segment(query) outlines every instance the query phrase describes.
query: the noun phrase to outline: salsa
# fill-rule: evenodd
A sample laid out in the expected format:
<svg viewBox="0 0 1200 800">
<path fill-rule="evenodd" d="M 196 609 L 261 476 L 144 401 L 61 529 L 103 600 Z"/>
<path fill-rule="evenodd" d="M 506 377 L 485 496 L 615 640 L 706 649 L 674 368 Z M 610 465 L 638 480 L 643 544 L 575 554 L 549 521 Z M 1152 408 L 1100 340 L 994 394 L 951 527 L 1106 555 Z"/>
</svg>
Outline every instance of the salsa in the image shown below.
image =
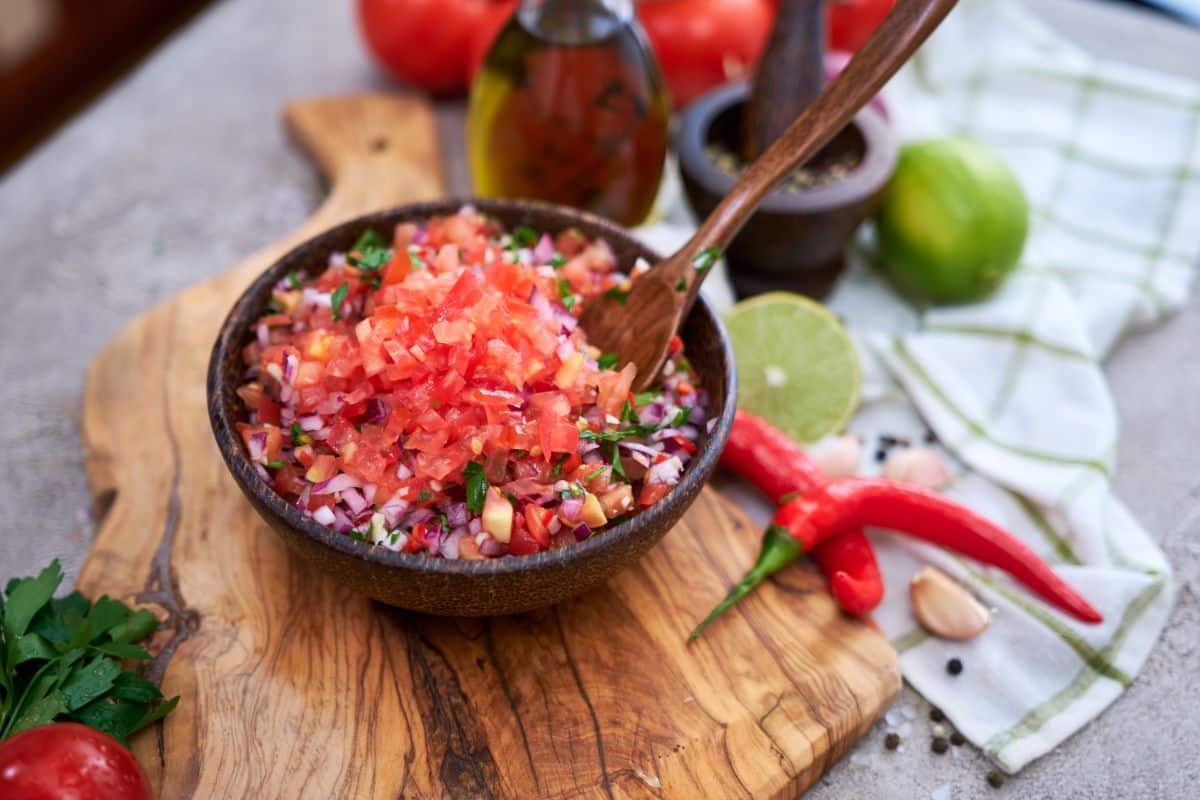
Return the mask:
<svg viewBox="0 0 1200 800">
<path fill-rule="evenodd" d="M 553 235 L 521 226 L 510 231 L 469 206 L 452 215 L 398 225 L 391 231 L 365 230 L 347 253 L 334 253 L 321 275 L 288 274 L 274 287 L 268 310 L 254 324 L 255 339 L 244 348 L 245 378 L 238 390 L 246 416 L 237 426 L 249 458 L 274 490 L 322 525 L 391 550 L 468 559 L 530 554 L 587 539 L 616 521 L 657 502 L 678 482 L 707 420 L 708 399 L 676 338 L 659 386 L 647 393 L 631 394 L 635 367 L 589 345 L 577 317 L 590 296 L 628 291 L 629 281 L 606 243 L 569 229 Z M 640 260 L 633 273 L 649 268 Z"/>
</svg>

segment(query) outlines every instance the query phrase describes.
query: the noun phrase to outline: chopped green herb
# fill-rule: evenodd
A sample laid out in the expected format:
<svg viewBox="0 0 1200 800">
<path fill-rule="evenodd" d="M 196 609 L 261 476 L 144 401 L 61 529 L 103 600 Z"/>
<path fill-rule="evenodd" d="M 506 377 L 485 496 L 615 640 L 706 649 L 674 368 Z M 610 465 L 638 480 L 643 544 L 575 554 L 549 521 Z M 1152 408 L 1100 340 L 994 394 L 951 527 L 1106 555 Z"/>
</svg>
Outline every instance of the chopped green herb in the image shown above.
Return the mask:
<svg viewBox="0 0 1200 800">
<path fill-rule="evenodd" d="M 519 226 L 512 231 L 512 240 L 518 247 L 533 247 L 540 240 L 540 234 L 533 229 L 527 226 Z"/>
<path fill-rule="evenodd" d="M 659 394 L 658 392 L 648 391 L 639 393 L 634 396 L 634 404 L 636 408 L 641 408 L 653 402 L 658 398 Z"/>
<path fill-rule="evenodd" d="M 634 425 L 628 428 L 611 431 L 604 431 L 598 432 L 590 430 L 584 430 L 580 431 L 580 438 L 607 443 L 616 442 L 629 438 L 643 438 L 662 428 L 657 425 Z"/>
<path fill-rule="evenodd" d="M 288 273 L 287 277 L 287 281 L 292 288 L 297 290 L 302 288 L 302 281 L 298 273 L 294 271 Z"/>
<path fill-rule="evenodd" d="M 410 249 L 409 254 L 410 263 L 412 269 L 422 269 L 427 267 L 427 263 L 419 254 Z"/>
<path fill-rule="evenodd" d="M 619 287 L 614 286 L 605 291 L 603 295 L 605 298 L 617 300 L 620 304 L 624 305 L 626 303 L 628 296 L 628 292 L 619 288 Z"/>
<path fill-rule="evenodd" d="M 677 428 L 687 423 L 691 414 L 691 408 L 685 406 L 678 410 L 671 421 L 669 427 Z"/>
<path fill-rule="evenodd" d="M 697 272 L 703 272 L 712 267 L 715 262 L 720 258 L 720 251 L 715 247 L 710 246 L 701 250 L 693 260 L 692 264 Z"/>
<path fill-rule="evenodd" d="M 617 368 L 619 356 L 615 353 L 603 353 L 597 360 L 598 368 L 602 370 L 609 370 Z"/>
<path fill-rule="evenodd" d="M 549 265 L 556 269 L 563 267 L 567 262 L 566 258 L 559 253 L 555 253 L 553 257 L 549 260 Z"/>
<path fill-rule="evenodd" d="M 617 442 L 613 442 L 612 447 L 612 466 L 614 473 L 618 475 L 627 482 L 629 479 L 623 467 L 619 451 L 619 446 Z"/>
<path fill-rule="evenodd" d="M 341 319 L 340 308 L 345 303 L 349 289 L 348 283 L 343 282 L 332 294 L 331 299 L 331 303 L 332 317 L 335 322 Z"/>
<path fill-rule="evenodd" d="M 606 467 L 602 466 L 584 477 L 584 482 L 589 482 L 604 473 Z"/>
<path fill-rule="evenodd" d="M 678 281 L 675 286 L 675 291 L 680 292 L 684 292 L 687 288 L 687 284 L 685 278 L 681 277 Z"/>
<path fill-rule="evenodd" d="M 367 537 L 365 533 L 355 529 L 352 529 L 349 534 L 351 538 L 360 541 L 366 541 Z"/>
<path fill-rule="evenodd" d="M 625 422 L 636 423 L 640 421 L 632 403 L 627 399 L 624 404 L 621 412 L 620 419 Z"/>
<path fill-rule="evenodd" d="M 554 466 L 550 474 L 551 477 L 556 478 L 561 476 L 564 466 L 566 460 L 570 457 L 569 454 L 564 454 L 559 459 Z"/>
<path fill-rule="evenodd" d="M 557 284 L 560 298 L 565 308 L 569 311 L 573 310 L 576 300 L 570 282 L 563 278 L 559 278 Z"/>
<path fill-rule="evenodd" d="M 370 248 L 360 251 L 361 255 L 357 256 L 352 254 L 347 257 L 347 262 L 361 271 L 372 272 L 378 272 L 392 259 L 393 251 L 389 248 Z"/>
<path fill-rule="evenodd" d="M 504 492 L 505 497 L 514 508 L 514 509 L 518 507 L 519 503 L 518 498 L 511 492 Z"/>
<path fill-rule="evenodd" d="M 388 536 L 388 541 L 389 545 L 394 547 L 397 543 L 400 533 L 399 531 L 394 531 Z"/>
<path fill-rule="evenodd" d="M 483 465 L 477 462 L 469 462 L 465 467 L 466 483 L 466 501 L 468 509 L 477 514 L 482 513 L 489 487 Z"/>
<path fill-rule="evenodd" d="M 380 248 L 386 248 L 388 244 L 387 240 L 373 229 L 368 227 L 360 236 L 352 246 L 350 251 L 356 251 L 363 254 L 367 249 Z"/>
<path fill-rule="evenodd" d="M 58 561 L 53 562 L 37 576 L 11 580 L 4 591 L 8 598 L 0 601 L 0 740 L 36 726 L 59 720 L 75 721 L 103 731 L 124 742 L 133 733 L 162 718 L 174 708 L 179 698 L 164 700 L 158 687 L 135 673 L 122 671 L 123 659 L 147 660 L 151 655 L 136 644 L 158 629 L 158 619 L 148 610 L 133 611 L 124 604 L 103 595 L 93 604 L 77 591 L 60 598 L 52 597 L 64 578 Z"/>
<path fill-rule="evenodd" d="M 429 500 L 433 496 L 429 490 L 422 490 L 418 496 L 418 502 L 424 502 Z"/>
<path fill-rule="evenodd" d="M 560 496 L 564 498 L 580 498 L 586 496 L 586 489 L 577 482 L 572 482 L 568 487 L 560 492 Z"/>
<path fill-rule="evenodd" d="M 519 460 L 523 458 L 527 455 L 527 451 L 518 449 L 512 451 L 512 457 L 517 460 Z"/>
<path fill-rule="evenodd" d="M 298 422 L 293 422 L 291 426 L 291 435 L 294 446 L 302 446 L 306 443 L 304 431 Z"/>
<path fill-rule="evenodd" d="M 283 461 L 277 460 L 273 460 L 266 463 L 266 467 L 277 470 L 282 469 L 285 465 Z"/>
<path fill-rule="evenodd" d="M 441 514 L 439 519 L 442 529 L 445 533 L 449 533 L 450 529 L 448 518 L 445 514 Z"/>
<path fill-rule="evenodd" d="M 273 297 L 268 301 L 268 307 L 273 310 L 279 312 L 284 311 L 284 306 L 277 298 Z"/>
</svg>

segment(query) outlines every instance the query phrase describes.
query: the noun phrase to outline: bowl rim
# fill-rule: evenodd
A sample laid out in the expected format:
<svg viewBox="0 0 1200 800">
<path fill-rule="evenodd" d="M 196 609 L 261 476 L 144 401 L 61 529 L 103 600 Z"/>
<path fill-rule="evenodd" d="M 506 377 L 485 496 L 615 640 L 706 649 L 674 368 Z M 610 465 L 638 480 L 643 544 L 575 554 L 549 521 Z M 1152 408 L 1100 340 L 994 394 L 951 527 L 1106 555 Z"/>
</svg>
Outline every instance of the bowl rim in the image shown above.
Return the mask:
<svg viewBox="0 0 1200 800">
<path fill-rule="evenodd" d="M 847 124 L 858 129 L 864 141 L 864 154 L 859 163 L 841 179 L 831 183 L 800 190 L 778 187 L 768 194 L 755 213 L 792 214 L 819 213 L 858 202 L 883 188 L 893 173 L 898 155 L 898 145 L 884 116 L 867 104 Z M 739 180 L 718 167 L 706 153 L 708 133 L 715 119 L 730 108 L 748 103 L 750 90 L 748 81 L 735 81 L 704 94 L 685 109 L 680 119 L 677 146 L 680 170 L 688 174 L 717 197 L 725 197 Z"/>
<path fill-rule="evenodd" d="M 264 269 L 241 293 L 223 322 L 210 355 L 206 384 L 210 422 L 221 456 L 240 488 L 293 530 L 320 544 L 371 563 L 418 573 L 477 577 L 506 575 L 562 566 L 585 558 L 635 536 L 658 520 L 671 515 L 679 498 L 698 493 L 717 461 L 730 432 L 736 407 L 737 381 L 732 345 L 722 320 L 701 295 L 689 314 L 703 314 L 716 331 L 722 351 L 722 362 L 728 365 L 722 411 L 703 446 L 684 470 L 682 479 L 658 502 L 599 535 L 574 544 L 529 555 L 472 560 L 452 559 L 394 551 L 342 534 L 313 520 L 288 503 L 256 472 L 243 449 L 234 424 L 223 403 L 221 377 L 226 360 L 237 356 L 257 314 L 253 298 L 291 269 L 311 265 L 333 251 L 330 243 L 366 226 L 452 213 L 469 204 L 486 213 L 500 211 L 550 214 L 598 228 L 604 237 L 630 240 L 647 255 L 659 255 L 617 223 L 587 212 L 537 201 L 485 199 L 467 196 L 406 204 L 359 215 L 332 226 L 296 245 Z"/>
</svg>

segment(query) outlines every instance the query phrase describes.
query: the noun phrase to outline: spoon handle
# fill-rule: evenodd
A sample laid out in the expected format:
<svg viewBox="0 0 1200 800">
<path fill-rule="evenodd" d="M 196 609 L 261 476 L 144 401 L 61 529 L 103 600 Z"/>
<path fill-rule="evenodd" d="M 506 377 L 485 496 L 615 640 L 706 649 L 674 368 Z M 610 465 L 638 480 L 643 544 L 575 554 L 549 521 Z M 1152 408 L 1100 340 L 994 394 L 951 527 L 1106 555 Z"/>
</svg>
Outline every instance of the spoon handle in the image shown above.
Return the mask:
<svg viewBox="0 0 1200 800">
<path fill-rule="evenodd" d="M 706 272 L 695 273 L 694 262 L 702 252 L 722 252 L 768 193 L 842 130 L 910 57 L 955 5 L 958 0 L 900 0 L 844 69 L 747 170 L 730 192 L 712 212 L 680 252 L 681 258 L 670 259 L 686 273 L 682 276 L 694 296 Z"/>
</svg>

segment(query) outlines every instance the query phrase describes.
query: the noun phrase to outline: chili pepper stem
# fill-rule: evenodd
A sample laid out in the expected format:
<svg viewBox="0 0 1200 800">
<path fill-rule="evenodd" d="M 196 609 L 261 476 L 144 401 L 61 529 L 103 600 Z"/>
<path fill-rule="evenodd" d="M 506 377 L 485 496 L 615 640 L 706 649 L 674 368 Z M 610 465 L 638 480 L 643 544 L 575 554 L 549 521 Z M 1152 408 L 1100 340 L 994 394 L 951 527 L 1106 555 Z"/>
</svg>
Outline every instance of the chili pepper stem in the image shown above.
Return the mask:
<svg viewBox="0 0 1200 800">
<path fill-rule="evenodd" d="M 785 529 L 776 525 L 770 525 L 765 532 L 759 555 L 754 565 L 739 582 L 732 587 L 727 595 L 692 632 L 689 637 L 689 641 L 694 641 L 714 621 L 768 578 L 797 560 L 804 553 L 803 545 Z"/>
</svg>

